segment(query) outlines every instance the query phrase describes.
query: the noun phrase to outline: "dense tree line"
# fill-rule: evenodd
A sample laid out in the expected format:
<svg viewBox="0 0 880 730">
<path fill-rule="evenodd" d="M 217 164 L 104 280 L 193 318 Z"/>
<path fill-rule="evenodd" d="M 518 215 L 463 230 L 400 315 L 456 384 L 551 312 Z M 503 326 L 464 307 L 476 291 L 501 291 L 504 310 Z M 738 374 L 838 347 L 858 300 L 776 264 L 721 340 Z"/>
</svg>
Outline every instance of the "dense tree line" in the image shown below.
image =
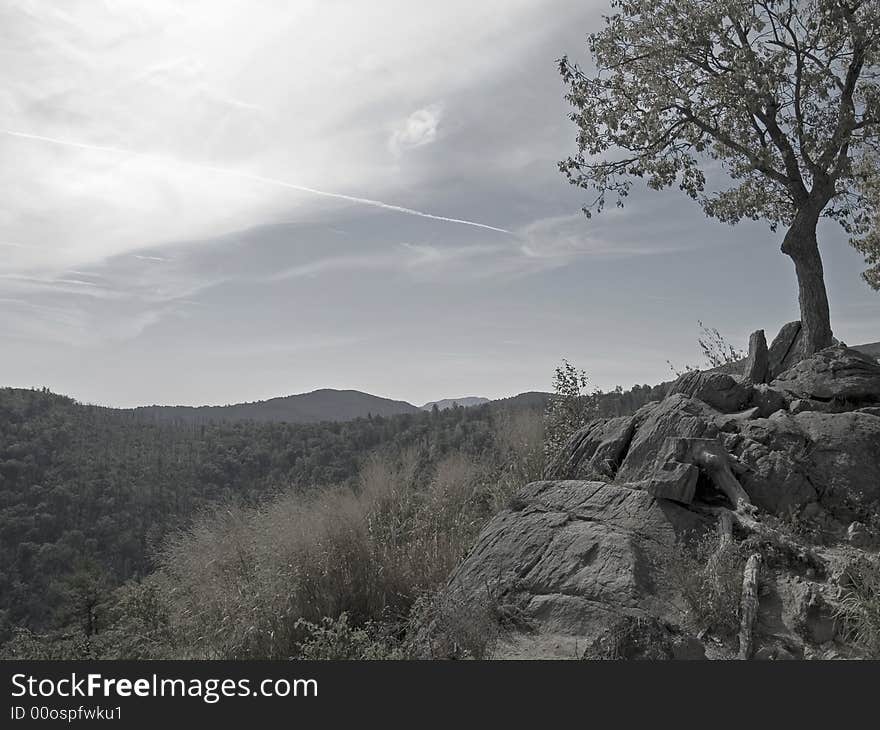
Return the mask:
<svg viewBox="0 0 880 730">
<path fill-rule="evenodd" d="M 527 476 L 512 468 L 508 445 L 523 440 L 514 415 L 528 412 L 540 414 L 548 403 L 548 394 L 532 393 L 482 406 L 317 424 L 235 422 L 207 424 L 157 423 L 139 418 L 137 413 L 85 405 L 46 390 L 0 389 L 0 643 L 8 639 L 15 626 L 39 632 L 74 627 L 87 636 L 105 629 L 106 613 L 96 607 L 122 583 L 149 575 L 155 568 L 156 552 L 170 532 L 187 527 L 194 517 L 219 505 L 252 505 L 300 492 L 305 500 L 331 487 L 356 486 L 365 459 L 378 451 L 394 456 L 415 448 L 428 477 L 433 467 L 450 454 L 466 455 L 497 480 L 512 481 L 503 488 L 517 487 Z M 646 387 L 597 395 L 596 413 L 602 417 L 632 412 L 657 393 Z"/>
<path fill-rule="evenodd" d="M 362 419 L 350 422 L 301 425 L 245 422 L 196 426 L 144 423 L 129 413 L 79 404 L 71 399 L 42 390 L 1 389 L 0 396 L 0 629 L 5 635 L 13 624 L 40 629 L 68 622 L 70 594 L 83 591 L 82 581 L 105 582 L 110 586 L 151 571 L 151 555 L 169 529 L 185 524 L 192 515 L 213 504 L 260 501 L 292 488 L 304 490 L 351 481 L 365 455 L 378 448 L 398 449 L 410 445 L 422 445 L 438 456 L 454 448 L 479 456 L 492 447 L 492 411 L 484 408 Z"/>
</svg>

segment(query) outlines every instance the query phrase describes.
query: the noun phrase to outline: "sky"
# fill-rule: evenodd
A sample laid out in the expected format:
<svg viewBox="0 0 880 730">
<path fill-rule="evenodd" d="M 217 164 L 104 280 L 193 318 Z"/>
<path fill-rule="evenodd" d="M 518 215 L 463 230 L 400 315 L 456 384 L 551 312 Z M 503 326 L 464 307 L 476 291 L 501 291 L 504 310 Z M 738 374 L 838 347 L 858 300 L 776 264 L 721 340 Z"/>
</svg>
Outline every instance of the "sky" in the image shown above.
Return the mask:
<svg viewBox="0 0 880 730">
<path fill-rule="evenodd" d="M 699 319 L 743 348 L 751 331 L 763 327 L 770 339 L 783 323 L 798 318 L 793 265 L 778 251 L 782 236 L 757 223 L 728 226 L 705 218 L 699 207 L 676 192 L 633 191 L 626 206 L 586 220 L 580 212 L 587 194 L 567 184 L 555 164 L 575 151 L 575 136 L 555 61 L 564 54 L 588 64 L 584 37 L 600 27 L 608 0 L 370 0 L 140 0 L 6 0 L 0 7 L 0 186 L 0 386 L 48 387 L 84 402 L 123 407 L 145 404 L 226 404 L 328 388 L 351 388 L 418 404 L 447 397 L 498 397 L 551 388 L 553 370 L 563 357 L 587 371 L 593 386 L 604 389 L 671 379 L 670 365 L 699 364 Z M 880 298 L 858 279 L 864 262 L 830 223 L 819 231 L 836 336 L 851 345 L 880 340 Z"/>
</svg>

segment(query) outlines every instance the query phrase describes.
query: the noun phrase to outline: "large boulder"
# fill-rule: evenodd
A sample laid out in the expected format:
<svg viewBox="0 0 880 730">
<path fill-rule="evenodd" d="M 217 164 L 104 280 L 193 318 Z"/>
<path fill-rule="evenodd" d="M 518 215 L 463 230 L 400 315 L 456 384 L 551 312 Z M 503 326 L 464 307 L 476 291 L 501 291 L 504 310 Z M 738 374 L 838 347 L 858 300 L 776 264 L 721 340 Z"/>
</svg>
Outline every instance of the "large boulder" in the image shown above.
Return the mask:
<svg viewBox="0 0 880 730">
<path fill-rule="evenodd" d="M 804 435 L 809 445 L 808 450 L 811 467 L 810 477 L 820 494 L 821 501 L 830 507 L 847 500 L 871 503 L 880 499 L 880 418 L 866 413 L 855 412 L 832 414 L 807 412 L 794 416 L 793 420 Z"/>
<path fill-rule="evenodd" d="M 515 508 L 501 511 L 485 526 L 469 556 L 452 574 L 445 592 L 471 602 L 490 592 L 497 603 L 516 607 L 517 620 L 530 629 L 514 636 L 506 652 L 534 657 L 572 657 L 614 625 L 622 615 L 646 618 L 663 613 L 665 603 L 657 598 L 664 588 L 656 580 L 657 558 L 665 548 L 672 548 L 678 538 L 704 525 L 703 518 L 671 502 L 655 499 L 646 492 L 600 482 L 576 481 L 544 481 L 526 485 L 517 496 Z"/>
<path fill-rule="evenodd" d="M 834 413 L 806 412 L 795 414 L 780 410 L 769 418 L 743 422 L 737 432 L 724 434 L 725 444 L 746 468 L 738 477 L 755 505 L 781 515 L 816 500 L 832 511 L 846 500 L 871 501 L 880 499 L 880 418 L 865 412 Z"/>
<path fill-rule="evenodd" d="M 768 348 L 769 374 L 771 378 L 788 369 L 803 356 L 803 334 L 800 320 L 788 323 L 783 326 Z"/>
<path fill-rule="evenodd" d="M 583 428 L 574 433 L 562 449 L 553 457 L 544 470 L 544 478 L 549 479 L 608 479 L 613 478 L 628 447 L 638 423 L 642 420 L 649 409 L 643 409 L 633 416 L 596 419 Z"/>
<path fill-rule="evenodd" d="M 681 394 L 673 394 L 646 412 L 643 419 L 633 435 L 616 476 L 616 481 L 622 483 L 637 483 L 651 478 L 654 473 L 658 455 L 662 452 L 667 438 L 672 437 L 701 438 L 715 438 L 720 431 L 714 420 L 721 414 L 701 401 Z"/>
<path fill-rule="evenodd" d="M 765 384 L 758 384 L 753 387 L 748 405 L 758 409 L 758 415 L 765 418 L 780 410 L 787 410 L 789 406 L 789 399 L 784 392 L 773 388 Z"/>
<path fill-rule="evenodd" d="M 691 398 L 697 399 L 722 412 L 731 413 L 743 410 L 747 405 L 751 396 L 750 388 L 731 375 L 725 373 L 712 371 L 692 371 L 684 374 L 671 385 L 668 395 L 682 394 Z"/>
<path fill-rule="evenodd" d="M 793 367 L 777 376 L 771 386 L 796 398 L 824 401 L 844 401 L 865 404 L 880 401 L 880 365 L 871 357 L 842 345 L 837 345 L 825 349 L 799 362 Z"/>
<path fill-rule="evenodd" d="M 770 379 L 770 368 L 768 348 L 763 330 L 758 330 L 750 335 L 748 356 L 744 364 L 742 374 L 743 381 L 752 384 L 764 384 Z"/>
</svg>

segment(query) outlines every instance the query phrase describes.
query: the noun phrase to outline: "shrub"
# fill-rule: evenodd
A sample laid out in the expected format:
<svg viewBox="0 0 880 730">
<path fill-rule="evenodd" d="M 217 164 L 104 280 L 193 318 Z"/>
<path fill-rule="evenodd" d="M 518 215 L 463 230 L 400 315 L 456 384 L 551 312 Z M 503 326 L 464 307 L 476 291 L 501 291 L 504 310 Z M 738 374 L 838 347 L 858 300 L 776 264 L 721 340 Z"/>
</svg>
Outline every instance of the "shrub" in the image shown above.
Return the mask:
<svg viewBox="0 0 880 730">
<path fill-rule="evenodd" d="M 483 473 L 472 461 L 456 453 L 444 458 L 432 470 L 424 470 L 417 452 L 406 452 L 398 458 L 376 457 L 364 464 L 356 488 L 335 488 L 306 499 L 294 493 L 257 508 L 224 508 L 203 516 L 193 527 L 174 536 L 162 551 L 158 581 L 172 611 L 171 622 L 180 632 L 183 643 L 196 655 L 213 658 L 287 658 L 295 655 L 312 634 L 310 624 L 321 626 L 324 618 L 346 616 L 345 622 L 359 628 L 372 620 L 403 620 L 418 595 L 437 589 L 466 553 L 491 510 Z"/>
<path fill-rule="evenodd" d="M 423 595 L 414 606 L 410 618 L 412 651 L 419 657 L 434 659 L 491 659 L 496 651 L 501 634 L 503 621 L 494 594 L 488 588 L 482 597 L 451 590 Z"/>
<path fill-rule="evenodd" d="M 550 398 L 545 415 L 545 457 L 549 460 L 562 448 L 573 434 L 597 416 L 597 392 L 590 394 L 587 390 L 589 382 L 585 370 L 579 370 L 563 358 L 562 364 L 555 369 L 553 384 L 554 392 Z"/>
<path fill-rule="evenodd" d="M 880 658 L 880 558 L 864 558 L 851 564 L 847 569 L 841 582 L 841 595 L 835 617 L 841 622 L 844 636 L 855 645 L 865 650 L 873 658 Z"/>
<path fill-rule="evenodd" d="M 297 628 L 303 631 L 305 637 L 299 644 L 297 658 L 304 660 L 384 660 L 405 658 L 405 654 L 398 644 L 389 638 L 375 635 L 379 631 L 372 621 L 359 628 L 353 627 L 349 622 L 347 614 L 343 613 L 336 619 L 326 617 L 316 624 L 300 618 L 296 623 Z"/>
<path fill-rule="evenodd" d="M 79 632 L 65 633 L 38 634 L 24 628 L 15 628 L 12 637 L 0 649 L 0 660 L 90 660 L 102 658 L 102 652 L 92 639 Z"/>
<path fill-rule="evenodd" d="M 705 326 L 702 321 L 698 321 L 701 333 L 698 338 L 698 342 L 704 361 L 704 367 L 711 369 L 733 365 L 747 357 L 747 352 L 737 348 L 730 344 L 717 329 Z M 699 371 L 699 367 L 686 364 L 683 369 L 676 367 L 671 361 L 667 360 L 668 365 L 675 375 L 679 377 L 688 372 Z"/>
<path fill-rule="evenodd" d="M 490 501 L 489 512 L 494 513 L 508 506 L 515 497 L 516 492 L 524 485 L 542 479 L 545 461 L 544 446 L 544 418 L 539 410 L 529 410 L 520 412 L 504 413 L 499 417 L 496 427 L 496 448 L 502 463 L 498 477 L 489 482 Z"/>
<path fill-rule="evenodd" d="M 667 588 L 685 603 L 681 607 L 684 622 L 697 631 L 707 630 L 725 639 L 732 636 L 739 630 L 743 571 L 748 555 L 744 547 L 732 541 L 723 546 L 714 532 L 707 532 L 689 541 L 680 541 L 661 558 L 661 573 Z"/>
<path fill-rule="evenodd" d="M 671 632 L 656 619 L 629 616 L 625 616 L 617 621 L 588 647 L 582 656 L 583 660 L 664 660 L 673 658 Z"/>
</svg>

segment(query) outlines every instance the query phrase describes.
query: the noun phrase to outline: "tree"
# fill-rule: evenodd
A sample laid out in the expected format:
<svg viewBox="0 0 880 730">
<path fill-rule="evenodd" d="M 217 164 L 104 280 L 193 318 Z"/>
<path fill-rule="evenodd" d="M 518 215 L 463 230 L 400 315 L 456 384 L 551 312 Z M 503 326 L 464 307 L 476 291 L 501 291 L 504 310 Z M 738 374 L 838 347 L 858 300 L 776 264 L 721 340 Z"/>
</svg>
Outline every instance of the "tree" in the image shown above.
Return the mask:
<svg viewBox="0 0 880 730">
<path fill-rule="evenodd" d="M 597 193 L 583 212 L 601 211 L 609 194 L 621 206 L 634 178 L 646 178 L 649 188 L 662 189 L 675 185 L 700 204 L 708 216 L 733 224 L 743 219 L 766 220 L 774 232 L 780 224 L 787 229 L 780 249 L 795 263 L 806 354 L 832 344 L 829 307 L 816 231 L 821 216 L 838 220 L 867 260 L 866 282 L 880 289 L 880 243 L 874 229 L 878 206 L 875 158 L 880 142 L 880 89 L 878 83 L 880 4 L 875 0 L 612 0 L 615 12 L 587 42 L 597 68 L 592 76 L 564 57 L 558 61 L 578 129 L 578 153 L 559 164 L 571 183 Z M 719 189 L 711 165 L 718 163 L 734 183 L 725 189 Z"/>
<path fill-rule="evenodd" d="M 545 437 L 545 453 L 548 459 L 553 457 L 574 433 L 596 417 L 597 411 L 596 394 L 588 394 L 588 379 L 585 370 L 579 370 L 563 358 L 562 364 L 555 369 L 553 384 L 554 389 L 547 406 L 544 429 Z"/>
</svg>

